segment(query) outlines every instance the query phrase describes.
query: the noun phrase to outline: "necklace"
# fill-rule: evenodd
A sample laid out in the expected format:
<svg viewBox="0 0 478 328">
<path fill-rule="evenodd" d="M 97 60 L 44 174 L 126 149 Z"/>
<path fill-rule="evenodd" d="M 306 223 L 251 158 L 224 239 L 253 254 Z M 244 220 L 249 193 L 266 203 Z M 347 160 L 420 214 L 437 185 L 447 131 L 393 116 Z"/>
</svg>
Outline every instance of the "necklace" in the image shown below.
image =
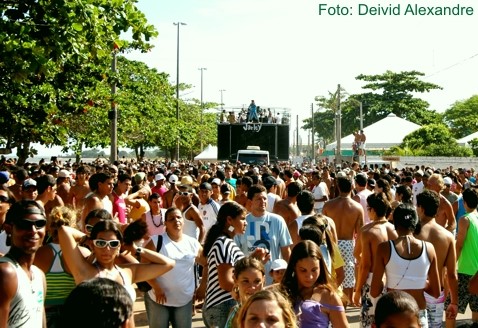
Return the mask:
<svg viewBox="0 0 478 328">
<path fill-rule="evenodd" d="M 33 270 L 32 270 L 30 266 L 29 270 L 30 276 L 28 274 L 22 267 L 19 263 L 12 255 L 8 253 L 8 254 L 5 255 L 5 257 L 10 259 L 13 263 L 12 264 L 19 270 L 23 271 L 27 279 L 30 283 L 30 287 L 32 295 L 33 294 L 35 294 L 34 284 L 34 280 L 35 278 Z"/>
<path fill-rule="evenodd" d="M 154 218 L 152 212 L 150 211 L 151 220 L 154 226 L 157 227 L 159 227 L 164 224 L 163 223 L 162 213 L 160 209 L 159 214 L 159 218 L 160 216 L 159 223 L 160 224 L 156 224 L 156 221 L 155 223 Z"/>
</svg>

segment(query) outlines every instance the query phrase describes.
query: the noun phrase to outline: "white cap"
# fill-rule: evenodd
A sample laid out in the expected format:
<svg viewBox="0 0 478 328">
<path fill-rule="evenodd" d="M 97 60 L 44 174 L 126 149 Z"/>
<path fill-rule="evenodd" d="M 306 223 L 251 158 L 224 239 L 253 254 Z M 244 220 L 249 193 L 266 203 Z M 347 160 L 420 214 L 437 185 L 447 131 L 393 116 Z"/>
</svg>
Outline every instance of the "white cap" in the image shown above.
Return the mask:
<svg viewBox="0 0 478 328">
<path fill-rule="evenodd" d="M 156 182 L 157 181 L 161 180 L 165 180 L 165 176 L 161 173 L 158 173 L 155 177 Z"/>
<path fill-rule="evenodd" d="M 169 177 L 169 183 L 174 184 L 176 184 L 178 181 L 178 176 L 173 174 Z"/>
<path fill-rule="evenodd" d="M 444 177 L 444 178 L 443 180 L 445 185 L 450 185 L 450 187 L 453 183 L 452 179 L 449 177 Z"/>
<path fill-rule="evenodd" d="M 275 271 L 276 270 L 286 269 L 288 264 L 287 263 L 285 260 L 281 259 L 277 259 L 273 261 L 271 265 L 271 270 Z"/>
<path fill-rule="evenodd" d="M 219 186 L 221 185 L 221 180 L 218 178 L 214 178 L 211 182 L 211 184 L 215 184 Z"/>
<path fill-rule="evenodd" d="M 60 178 L 64 178 L 71 177 L 71 175 L 70 171 L 63 169 L 59 171 L 58 176 Z"/>
</svg>

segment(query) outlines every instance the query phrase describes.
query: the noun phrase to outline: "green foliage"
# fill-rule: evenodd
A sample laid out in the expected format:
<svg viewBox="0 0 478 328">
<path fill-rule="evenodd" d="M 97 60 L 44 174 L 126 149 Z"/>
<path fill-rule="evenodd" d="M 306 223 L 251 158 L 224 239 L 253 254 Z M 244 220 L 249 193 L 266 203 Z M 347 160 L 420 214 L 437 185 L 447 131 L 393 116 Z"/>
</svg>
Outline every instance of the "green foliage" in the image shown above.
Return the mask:
<svg viewBox="0 0 478 328">
<path fill-rule="evenodd" d="M 478 156 L 478 138 L 474 138 L 476 139 L 472 139 L 469 143 L 469 145 L 470 145 L 474 156 Z"/>
<path fill-rule="evenodd" d="M 362 104 L 363 122 L 364 128 L 384 118 L 391 113 L 420 125 L 431 124 L 438 124 L 442 122 L 442 115 L 428 109 L 429 105 L 426 101 L 413 96 L 418 93 L 422 93 L 441 88 L 440 86 L 419 80 L 425 74 L 415 71 L 409 71 L 397 73 L 388 71 L 378 75 L 359 75 L 355 79 L 367 82 L 362 88 L 371 90 L 371 91 L 359 94 L 348 95 L 345 90 L 341 91 L 342 137 L 360 129 L 360 103 Z M 316 133 L 328 143 L 335 140 L 335 112 L 337 108 L 337 94 L 329 92 L 328 96 L 319 96 L 315 98 L 319 109 L 314 115 L 314 125 Z M 304 121 L 303 129 L 310 129 L 312 120 L 309 118 Z"/>
<path fill-rule="evenodd" d="M 433 145 L 450 145 L 457 142 L 451 135 L 450 131 L 445 125 L 441 124 L 431 124 L 422 127 L 406 136 L 403 140 L 402 145 L 408 147 L 412 149 L 424 149 Z"/>
<path fill-rule="evenodd" d="M 468 157 L 473 155 L 472 149 L 459 146 L 456 141 L 451 135 L 450 130 L 443 124 L 431 124 L 422 127 L 406 136 L 400 146 L 391 148 L 387 154 L 415 156 L 446 156 L 450 157 L 454 156 L 459 157 Z"/>
<path fill-rule="evenodd" d="M 18 147 L 19 163 L 23 163 L 31 151 L 28 146 L 34 142 L 50 145 L 65 145 L 70 127 L 67 123 L 76 122 L 83 119 L 77 113 L 82 111 L 85 104 L 96 92 L 96 83 L 103 83 L 103 75 L 108 71 L 113 46 L 121 46 L 123 50 L 132 49 L 140 49 L 146 52 L 151 46 L 147 41 L 158 33 L 147 23 L 145 16 L 135 8 L 135 0 L 106 1 L 98 0 L 67 1 L 63 0 L 24 0 L 0 2 L 0 40 L 3 45 L 0 49 L 0 106 L 2 113 L 0 120 L 0 141 L 8 148 Z M 128 42 L 120 39 L 122 32 L 131 31 L 132 41 Z M 103 120 L 99 120 L 97 128 Z"/>
<path fill-rule="evenodd" d="M 449 109 L 445 111 L 444 118 L 445 122 L 449 125 L 451 130 L 454 137 L 459 138 L 475 133 L 478 129 L 478 95 L 474 95 L 468 99 L 462 101 L 458 101 L 453 104 Z"/>
<path fill-rule="evenodd" d="M 460 146 L 455 142 L 451 142 L 448 144 L 433 144 L 421 150 L 417 151 L 416 156 L 424 156 L 457 157 L 469 157 L 473 156 L 473 151 L 469 148 Z"/>
</svg>

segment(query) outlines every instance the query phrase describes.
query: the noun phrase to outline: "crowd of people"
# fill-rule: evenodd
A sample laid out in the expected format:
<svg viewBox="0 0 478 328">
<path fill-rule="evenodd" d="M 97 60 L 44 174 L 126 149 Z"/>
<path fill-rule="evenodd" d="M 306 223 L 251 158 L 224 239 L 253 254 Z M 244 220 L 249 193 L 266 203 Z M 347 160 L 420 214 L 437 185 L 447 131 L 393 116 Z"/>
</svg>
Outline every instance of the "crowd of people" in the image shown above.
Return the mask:
<svg viewBox="0 0 478 328">
<path fill-rule="evenodd" d="M 143 293 L 149 327 L 191 327 L 193 314 L 201 310 L 205 327 L 348 327 L 347 307 L 359 307 L 361 327 L 456 327 L 456 316 L 470 306 L 473 323 L 478 326 L 478 186 L 474 169 L 418 167 L 394 169 L 387 165 L 367 167 L 355 162 L 337 166 L 324 163 L 303 168 L 282 162 L 271 166 L 251 166 L 243 164 L 158 161 L 75 164 L 57 162 L 19 165 L 4 161 L 0 165 L 0 327 L 135 327 L 132 306 L 139 293 Z"/>
</svg>

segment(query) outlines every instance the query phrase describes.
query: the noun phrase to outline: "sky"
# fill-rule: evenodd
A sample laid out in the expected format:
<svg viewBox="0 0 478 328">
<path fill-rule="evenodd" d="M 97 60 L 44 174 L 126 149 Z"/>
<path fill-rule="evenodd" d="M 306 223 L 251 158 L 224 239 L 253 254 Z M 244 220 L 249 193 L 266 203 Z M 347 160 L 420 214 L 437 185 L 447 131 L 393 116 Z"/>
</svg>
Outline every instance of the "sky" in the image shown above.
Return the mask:
<svg viewBox="0 0 478 328">
<path fill-rule="evenodd" d="M 220 103 L 222 89 L 225 107 L 246 107 L 253 98 L 258 106 L 289 108 L 292 113 L 291 133 L 296 127 L 297 114 L 300 127 L 303 119 L 310 117 L 310 107 L 316 97 L 336 91 L 338 83 L 350 94 L 366 92 L 362 87 L 364 83 L 355 79 L 358 74 L 381 74 L 388 70 L 396 72 L 414 70 L 424 73 L 423 80 L 437 84 L 444 89 L 418 95 L 430 103 L 430 108 L 442 113 L 455 102 L 478 94 L 478 45 L 473 40 L 478 27 L 478 2 L 474 0 L 397 0 L 385 1 L 363 0 L 170 0 L 139 0 L 137 6 L 160 33 L 152 42 L 155 47 L 146 54 L 135 52 L 125 55 L 130 59 L 141 61 L 170 75 L 170 82 L 176 83 L 176 56 L 178 28 L 172 22 L 183 22 L 187 24 L 179 28 L 179 81 L 194 87 L 181 97 L 201 99 L 201 68 L 207 68 L 203 72 L 203 101 Z M 416 16 L 403 14 L 408 4 L 428 6 L 453 6 L 472 7 L 475 13 L 470 16 Z M 359 15 L 358 8 L 375 7 L 379 5 L 383 8 L 400 6 L 400 15 Z M 330 15 L 325 11 L 320 12 L 320 8 L 336 8 L 349 8 L 349 15 Z M 307 132 L 301 131 L 302 143 L 307 143 Z"/>
</svg>

